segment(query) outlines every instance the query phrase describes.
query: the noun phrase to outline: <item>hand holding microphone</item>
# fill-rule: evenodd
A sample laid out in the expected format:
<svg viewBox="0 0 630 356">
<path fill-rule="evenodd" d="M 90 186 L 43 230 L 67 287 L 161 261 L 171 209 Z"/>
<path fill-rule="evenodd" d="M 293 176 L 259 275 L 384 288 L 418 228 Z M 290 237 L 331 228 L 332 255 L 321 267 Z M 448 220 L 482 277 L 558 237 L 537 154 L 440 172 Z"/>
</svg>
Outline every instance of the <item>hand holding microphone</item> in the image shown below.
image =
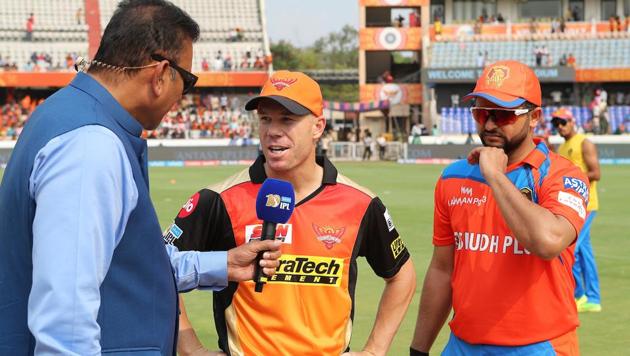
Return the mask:
<svg viewBox="0 0 630 356">
<path fill-rule="evenodd" d="M 256 211 L 258 219 L 263 221 L 261 237 L 261 241 L 271 240 L 275 239 L 276 228 L 277 224 L 285 224 L 289 219 L 295 206 L 295 195 L 293 187 L 289 182 L 272 178 L 268 178 L 263 183 L 258 193 L 256 201 Z M 259 261 L 263 258 L 263 254 L 268 252 L 260 251 L 256 260 L 256 270 L 254 280 L 256 282 L 255 291 L 261 293 L 265 282 L 261 279 L 265 274 L 261 266 Z"/>
</svg>

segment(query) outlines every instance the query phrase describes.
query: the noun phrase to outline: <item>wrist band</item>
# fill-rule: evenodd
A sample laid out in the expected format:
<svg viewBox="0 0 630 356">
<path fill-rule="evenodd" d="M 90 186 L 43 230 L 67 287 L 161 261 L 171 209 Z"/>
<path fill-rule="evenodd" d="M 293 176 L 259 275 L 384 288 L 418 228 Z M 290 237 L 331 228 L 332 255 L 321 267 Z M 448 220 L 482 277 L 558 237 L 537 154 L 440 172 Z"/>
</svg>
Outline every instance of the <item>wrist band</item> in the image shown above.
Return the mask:
<svg viewBox="0 0 630 356">
<path fill-rule="evenodd" d="M 409 355 L 412 356 L 429 356 L 429 353 L 427 352 L 423 352 L 415 349 L 411 347 L 410 346 L 410 351 Z"/>
</svg>

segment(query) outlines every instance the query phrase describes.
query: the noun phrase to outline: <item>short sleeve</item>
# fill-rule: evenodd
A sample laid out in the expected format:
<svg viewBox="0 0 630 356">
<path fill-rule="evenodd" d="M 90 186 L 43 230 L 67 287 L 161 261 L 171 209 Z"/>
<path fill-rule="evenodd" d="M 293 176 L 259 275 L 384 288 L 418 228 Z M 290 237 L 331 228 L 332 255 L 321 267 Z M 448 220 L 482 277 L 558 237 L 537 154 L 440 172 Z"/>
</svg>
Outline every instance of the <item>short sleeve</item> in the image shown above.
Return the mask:
<svg viewBox="0 0 630 356">
<path fill-rule="evenodd" d="M 235 247 L 235 242 L 230 218 L 220 194 L 208 189 L 202 189 L 190 197 L 183 205 L 173 222 L 164 233 L 164 237 L 165 243 L 174 245 L 181 251 L 187 251 L 191 250 L 202 251 L 211 251 L 228 250 Z"/>
<path fill-rule="evenodd" d="M 434 193 L 434 221 L 433 244 L 435 246 L 445 246 L 455 244 L 448 208 L 445 203 L 446 202 L 443 191 L 444 187 L 444 182 L 441 176 L 436 185 Z"/>
<path fill-rule="evenodd" d="M 539 205 L 549 210 L 556 215 L 562 216 L 568 220 L 573 226 L 578 234 L 586 218 L 589 193 L 588 179 L 577 167 L 567 164 L 551 170 L 548 176 L 544 179 L 540 189 L 539 200 Z"/>
<path fill-rule="evenodd" d="M 396 229 L 391 216 L 389 212 L 378 197 L 372 199 L 363 218 L 359 231 L 360 244 L 359 255 L 365 256 L 371 267 L 377 275 L 383 278 L 390 278 L 397 274 L 401 267 L 410 257 L 409 253 L 402 239 L 399 235 Z"/>
</svg>

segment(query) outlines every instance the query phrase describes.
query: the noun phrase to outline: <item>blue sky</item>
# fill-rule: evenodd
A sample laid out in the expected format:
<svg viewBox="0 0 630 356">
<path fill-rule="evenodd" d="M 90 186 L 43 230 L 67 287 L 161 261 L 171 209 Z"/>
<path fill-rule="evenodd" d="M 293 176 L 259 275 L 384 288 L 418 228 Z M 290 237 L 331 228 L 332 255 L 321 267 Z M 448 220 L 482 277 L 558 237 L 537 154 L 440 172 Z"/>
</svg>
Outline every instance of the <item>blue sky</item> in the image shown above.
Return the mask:
<svg viewBox="0 0 630 356">
<path fill-rule="evenodd" d="M 299 47 L 304 47 L 310 45 L 317 39 L 331 32 L 340 30 L 346 23 L 358 28 L 359 19 L 358 10 L 358 0 L 265 0 L 266 9 L 267 27 L 270 40 L 275 42 L 284 39 Z"/>
</svg>

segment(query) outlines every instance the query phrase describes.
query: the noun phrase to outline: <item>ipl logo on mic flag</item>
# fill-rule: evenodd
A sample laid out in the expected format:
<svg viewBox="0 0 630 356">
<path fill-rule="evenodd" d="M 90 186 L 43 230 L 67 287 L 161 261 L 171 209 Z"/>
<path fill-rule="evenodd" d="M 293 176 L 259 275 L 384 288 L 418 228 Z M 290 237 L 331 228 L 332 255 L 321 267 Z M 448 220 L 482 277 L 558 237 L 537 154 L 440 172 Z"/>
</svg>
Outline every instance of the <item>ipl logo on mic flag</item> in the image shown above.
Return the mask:
<svg viewBox="0 0 630 356">
<path fill-rule="evenodd" d="M 282 224 L 288 221 L 293 211 L 295 204 L 295 193 L 292 186 L 289 182 L 272 178 L 267 178 L 263 183 L 257 195 L 256 204 L 256 210 L 257 216 L 260 220 Z"/>
<path fill-rule="evenodd" d="M 291 197 L 281 196 L 277 194 L 269 194 L 267 195 L 266 196 L 267 200 L 265 205 L 268 207 L 278 208 L 284 210 L 290 210 L 290 206 L 292 201 Z"/>
</svg>

